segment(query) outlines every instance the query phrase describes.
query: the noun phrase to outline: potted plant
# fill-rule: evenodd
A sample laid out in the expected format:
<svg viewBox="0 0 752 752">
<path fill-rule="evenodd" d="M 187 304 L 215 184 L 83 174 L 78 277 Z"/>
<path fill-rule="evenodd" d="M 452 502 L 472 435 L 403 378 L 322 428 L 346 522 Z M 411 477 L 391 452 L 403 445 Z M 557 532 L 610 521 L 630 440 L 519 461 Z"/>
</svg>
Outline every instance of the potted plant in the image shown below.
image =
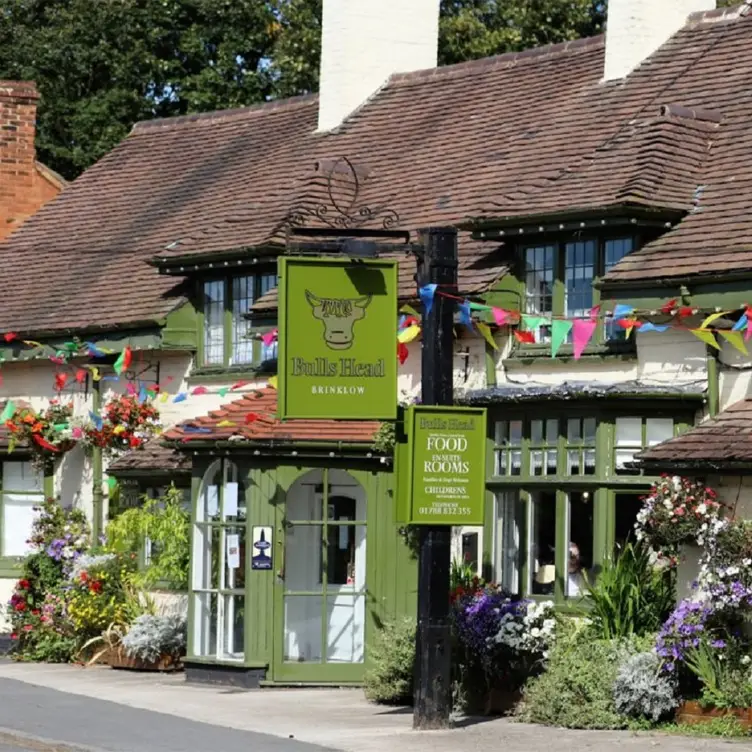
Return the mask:
<svg viewBox="0 0 752 752">
<path fill-rule="evenodd" d="M 110 662 L 114 668 L 126 668 L 142 670 L 172 671 L 182 669 L 181 659 L 185 654 L 187 638 L 187 623 L 184 615 L 172 613 L 163 615 L 143 614 L 136 619 L 122 638 L 117 662 Z"/>
<path fill-rule="evenodd" d="M 664 475 L 645 498 L 635 524 L 637 540 L 645 542 L 650 548 L 655 559 L 668 565 L 677 567 L 677 595 L 681 598 L 692 596 L 693 589 L 692 584 L 698 580 L 704 544 L 712 538 L 727 524 L 721 515 L 723 506 L 717 499 L 715 492 L 696 480 Z"/>
</svg>

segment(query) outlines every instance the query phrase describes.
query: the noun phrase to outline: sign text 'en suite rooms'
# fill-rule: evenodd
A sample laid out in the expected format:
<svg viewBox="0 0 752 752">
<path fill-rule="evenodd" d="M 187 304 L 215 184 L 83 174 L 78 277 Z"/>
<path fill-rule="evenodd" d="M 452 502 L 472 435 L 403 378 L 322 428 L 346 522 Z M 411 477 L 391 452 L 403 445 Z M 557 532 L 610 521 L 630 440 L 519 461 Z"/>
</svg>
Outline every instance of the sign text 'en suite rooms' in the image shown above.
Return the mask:
<svg viewBox="0 0 752 752">
<path fill-rule="evenodd" d="M 410 479 L 409 488 L 409 522 L 415 524 L 482 525 L 484 521 L 486 440 L 486 411 L 482 409 L 430 406 L 413 406 L 407 411 Z"/>
</svg>

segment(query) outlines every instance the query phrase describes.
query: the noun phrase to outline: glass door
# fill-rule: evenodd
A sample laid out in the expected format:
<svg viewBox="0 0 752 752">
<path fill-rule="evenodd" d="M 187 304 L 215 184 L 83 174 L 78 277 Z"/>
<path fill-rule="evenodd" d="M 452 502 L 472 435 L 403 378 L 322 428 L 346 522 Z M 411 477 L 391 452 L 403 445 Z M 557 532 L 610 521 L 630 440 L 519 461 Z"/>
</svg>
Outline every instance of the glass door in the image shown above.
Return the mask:
<svg viewBox="0 0 752 752">
<path fill-rule="evenodd" d="M 285 513 L 283 565 L 278 574 L 278 595 L 282 616 L 282 642 L 280 650 L 275 639 L 275 679 L 312 682 L 357 681 L 362 679 L 365 645 L 366 553 L 366 498 L 362 487 L 353 481 L 342 483 L 342 473 L 333 478 L 333 471 L 322 470 L 310 474 L 309 482 L 297 483 L 288 494 Z"/>
</svg>

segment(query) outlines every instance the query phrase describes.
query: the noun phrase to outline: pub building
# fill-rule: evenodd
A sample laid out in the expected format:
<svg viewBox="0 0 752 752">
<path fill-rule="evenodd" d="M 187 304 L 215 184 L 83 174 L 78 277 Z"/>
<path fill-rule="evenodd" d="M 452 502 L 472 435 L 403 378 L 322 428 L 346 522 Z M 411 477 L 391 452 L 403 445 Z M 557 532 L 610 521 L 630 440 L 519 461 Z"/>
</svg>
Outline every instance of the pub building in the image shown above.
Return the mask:
<svg viewBox="0 0 752 752">
<path fill-rule="evenodd" d="M 752 71 L 752 17 L 738 8 L 708 9 L 713 0 L 662 0 L 660 18 L 652 0 L 609 0 L 608 34 L 437 68 L 439 0 L 371 0 L 368 15 L 353 0 L 324 0 L 320 92 L 236 109 L 138 123 L 121 143 L 0 244 L 5 284 L 0 301 L 0 400 L 45 410 L 53 398 L 71 401 L 75 418 L 85 420 L 132 387 L 159 387 L 164 436 L 112 463 L 99 448 L 76 447 L 38 471 L 22 447 L 0 456 L 0 598 L 11 598 L 33 518 L 27 511 L 48 493 L 87 512 L 95 537 L 106 529 L 114 477 L 131 501 L 174 482 L 184 489 L 192 516 L 190 593 L 173 596 L 189 613 L 188 678 L 201 681 L 346 684 L 360 682 L 382 624 L 416 613 L 417 567 L 404 499 L 410 461 L 392 448 L 390 421 L 334 419 L 337 401 L 362 399 L 358 379 L 395 383 L 393 404 L 413 405 L 420 396 L 421 337 L 397 343 L 398 320 L 421 319 L 414 254 L 396 247 L 398 302 L 378 318 L 392 345 L 356 355 L 347 347 L 376 310 L 367 295 L 348 292 L 344 301 L 310 283 L 295 315 L 315 321 L 331 352 L 310 352 L 304 335 L 292 346 L 293 374 L 313 379 L 309 396 L 292 411 L 278 403 L 279 349 L 299 335 L 295 325 L 274 338 L 281 316 L 276 261 L 337 234 L 340 252 L 367 257 L 370 234 L 404 233 L 397 245 L 412 245 L 422 227 L 459 227 L 458 288 L 437 293 L 497 308 L 488 333 L 457 318 L 453 382 L 456 405 L 486 409 L 484 518 L 453 528 L 453 556 L 521 596 L 554 600 L 563 611 L 578 603 L 585 573 L 593 573 L 631 531 L 642 496 L 674 454 L 648 451 L 725 412 L 752 392 L 750 355 L 732 337 L 751 298 L 752 172 L 745 155 L 752 147 L 747 71 Z M 720 476 L 729 495 L 748 486 L 733 463 Z M 580 352 L 573 327 L 589 321 L 591 338 Z M 85 344 L 61 366 L 52 361 L 70 343 Z M 134 363 L 119 375 L 112 366 L 128 347 Z M 29 305 L 29 289 L 43 290 L 45 305 Z M 326 380 L 332 368 L 348 375 L 341 387 Z M 464 502 L 446 498 L 446 509 L 465 508 Z M 528 317 L 521 328 L 504 311 Z M 0 426 L 0 448 L 10 441 Z"/>
</svg>

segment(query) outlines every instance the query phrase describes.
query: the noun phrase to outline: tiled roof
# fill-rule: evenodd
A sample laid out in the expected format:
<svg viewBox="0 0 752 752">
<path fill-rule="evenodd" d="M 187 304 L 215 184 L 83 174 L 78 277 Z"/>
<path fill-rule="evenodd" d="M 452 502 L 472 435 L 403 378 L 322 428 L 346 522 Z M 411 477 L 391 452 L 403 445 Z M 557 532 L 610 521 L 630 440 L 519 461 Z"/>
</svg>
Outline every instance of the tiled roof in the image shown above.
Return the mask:
<svg viewBox="0 0 752 752">
<path fill-rule="evenodd" d="M 504 217 L 625 203 L 688 211 L 688 215 L 663 237 L 627 257 L 610 272 L 606 281 L 625 281 L 748 268 L 752 265 L 752 178 L 749 82 L 752 78 L 752 16 L 728 11 L 698 15 L 625 80 L 602 83 L 604 44 L 600 37 L 393 77 L 336 131 L 316 134 L 317 97 L 310 96 L 235 110 L 142 123 L 118 146 L 21 227 L 0 249 L 0 331 L 36 332 L 98 325 L 106 327 L 158 320 L 178 304 L 185 289 L 144 263 L 149 259 L 251 247 L 280 248 L 290 211 L 315 207 L 323 195 L 322 166 L 345 156 L 363 172 L 357 205 L 376 209 L 372 226 L 379 227 L 391 208 L 397 212 L 402 229 L 461 222 L 469 217 Z M 507 269 L 505 255 L 489 244 L 493 263 L 476 281 L 481 286 Z M 29 290 L 44 290 L 44 305 L 29 306 Z M 463 241 L 461 257 L 476 252 Z"/>
<path fill-rule="evenodd" d="M 163 438 L 168 441 L 178 441 L 186 443 L 193 441 L 249 441 L 283 443 L 297 441 L 331 443 L 338 442 L 371 444 L 381 424 L 370 421 L 304 420 L 279 421 L 275 416 L 277 408 L 277 391 L 267 387 L 248 394 L 204 416 L 186 421 L 164 433 Z"/>
<path fill-rule="evenodd" d="M 131 450 L 110 464 L 107 469 L 108 474 L 115 476 L 122 472 L 131 472 L 168 471 L 172 474 L 179 475 L 187 475 L 191 473 L 192 462 L 190 456 L 165 445 L 157 438 L 148 442 L 138 449 Z"/>
<path fill-rule="evenodd" d="M 680 465 L 715 467 L 732 466 L 736 463 L 752 463 L 752 398 L 747 398 L 734 404 L 714 418 L 705 421 L 684 434 L 657 445 L 637 455 L 636 459 L 648 466 L 669 468 Z"/>
</svg>

